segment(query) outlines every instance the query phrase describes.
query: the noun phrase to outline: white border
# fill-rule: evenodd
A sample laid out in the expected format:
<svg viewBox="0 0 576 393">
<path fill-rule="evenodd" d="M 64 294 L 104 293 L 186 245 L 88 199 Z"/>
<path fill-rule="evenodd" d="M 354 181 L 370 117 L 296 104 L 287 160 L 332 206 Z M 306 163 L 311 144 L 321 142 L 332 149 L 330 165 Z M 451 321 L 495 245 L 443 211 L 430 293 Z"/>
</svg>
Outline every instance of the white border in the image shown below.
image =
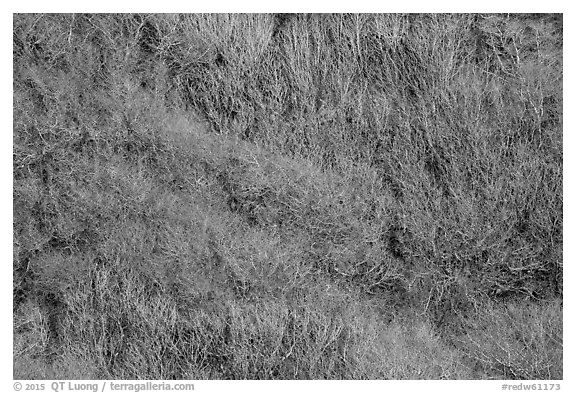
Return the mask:
<svg viewBox="0 0 576 393">
<path fill-rule="evenodd" d="M 574 26 L 575 20 L 569 2 L 555 1 L 537 1 L 507 2 L 491 0 L 471 4 L 459 1 L 411 1 L 375 3 L 371 1 L 317 2 L 294 0 L 286 2 L 252 1 L 235 2 L 231 1 L 187 2 L 164 1 L 148 2 L 134 1 L 124 2 L 104 0 L 86 6 L 76 1 L 55 2 L 31 1 L 3 5 L 1 16 L 3 54 L 2 59 L 2 103 L 4 130 L 0 135 L 0 181 L 3 186 L 2 199 L 2 255 L 0 268 L 2 295 L 1 312 L 4 317 L 0 329 L 2 354 L 0 358 L 0 386 L 2 391 L 13 391 L 12 370 L 12 280 L 12 188 L 12 133 L 8 131 L 12 128 L 12 43 L 11 39 L 12 13 L 29 12 L 250 12 L 485 12 L 564 12 L 564 20 L 564 92 L 564 152 L 574 152 L 574 101 L 573 96 L 575 64 L 573 60 Z M 347 392 L 357 389 L 382 392 L 384 388 L 399 391 L 424 390 L 455 392 L 500 392 L 503 381 L 268 381 L 262 382 L 240 381 L 196 381 L 196 391 L 244 391 L 265 392 L 275 388 L 310 391 L 321 389 L 336 392 Z M 560 381 L 563 391 L 576 391 L 575 379 L 570 366 L 574 364 L 574 341 L 570 334 L 575 328 L 573 316 L 574 292 L 570 284 L 574 269 L 572 265 L 575 255 L 573 245 L 576 238 L 573 230 L 575 209 L 572 203 L 576 198 L 574 191 L 575 155 L 565 153 L 564 170 L 564 262 L 565 299 L 564 314 L 564 381 Z M 520 384 L 511 380 L 511 384 Z"/>
</svg>

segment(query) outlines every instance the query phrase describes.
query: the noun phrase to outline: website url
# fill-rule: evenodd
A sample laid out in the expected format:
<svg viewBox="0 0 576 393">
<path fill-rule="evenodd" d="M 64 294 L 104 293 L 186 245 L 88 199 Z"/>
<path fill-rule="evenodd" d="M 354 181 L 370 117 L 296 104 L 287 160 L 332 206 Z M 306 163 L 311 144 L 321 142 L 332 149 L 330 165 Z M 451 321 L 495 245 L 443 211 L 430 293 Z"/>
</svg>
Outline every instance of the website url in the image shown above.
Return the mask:
<svg viewBox="0 0 576 393">
<path fill-rule="evenodd" d="M 146 391 L 166 390 L 168 391 L 172 390 L 179 391 L 194 391 L 194 384 L 190 383 L 177 383 L 171 384 L 162 382 L 130 383 L 122 383 L 110 382 L 110 391 L 131 391 L 135 392 Z"/>
</svg>

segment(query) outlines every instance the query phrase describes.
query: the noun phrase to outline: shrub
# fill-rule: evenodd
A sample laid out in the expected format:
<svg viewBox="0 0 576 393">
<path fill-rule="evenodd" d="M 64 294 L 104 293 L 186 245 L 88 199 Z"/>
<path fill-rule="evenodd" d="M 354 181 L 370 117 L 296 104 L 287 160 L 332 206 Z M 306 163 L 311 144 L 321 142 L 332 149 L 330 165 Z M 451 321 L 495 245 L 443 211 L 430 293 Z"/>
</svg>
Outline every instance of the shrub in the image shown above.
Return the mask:
<svg viewBox="0 0 576 393">
<path fill-rule="evenodd" d="M 173 378 L 561 378 L 562 214 L 562 17 L 553 15 L 36 15 L 15 15 L 13 27 L 14 77 L 14 265 L 15 377 Z"/>
</svg>

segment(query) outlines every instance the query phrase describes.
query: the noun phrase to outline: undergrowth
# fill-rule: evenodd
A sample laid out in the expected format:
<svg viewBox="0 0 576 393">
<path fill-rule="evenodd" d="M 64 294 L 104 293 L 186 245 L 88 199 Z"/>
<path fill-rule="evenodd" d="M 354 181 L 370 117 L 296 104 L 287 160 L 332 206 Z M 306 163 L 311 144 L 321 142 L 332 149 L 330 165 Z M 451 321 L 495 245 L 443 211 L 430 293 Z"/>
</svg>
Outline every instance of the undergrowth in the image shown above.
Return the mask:
<svg viewBox="0 0 576 393">
<path fill-rule="evenodd" d="M 562 173 L 562 15 L 87 15 L 14 15 L 13 40 L 14 64 L 13 198 L 14 214 L 14 378 L 47 379 L 562 379 Z"/>
</svg>

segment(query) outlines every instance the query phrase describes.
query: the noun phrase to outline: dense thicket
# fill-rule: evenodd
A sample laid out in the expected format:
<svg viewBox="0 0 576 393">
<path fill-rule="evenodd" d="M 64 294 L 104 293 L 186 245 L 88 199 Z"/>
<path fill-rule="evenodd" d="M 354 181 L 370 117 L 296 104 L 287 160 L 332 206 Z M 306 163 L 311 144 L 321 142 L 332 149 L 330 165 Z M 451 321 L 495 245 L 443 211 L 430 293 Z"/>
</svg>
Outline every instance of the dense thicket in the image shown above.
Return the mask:
<svg viewBox="0 0 576 393">
<path fill-rule="evenodd" d="M 15 376 L 145 378 L 562 378 L 562 16 L 552 15 L 82 15 L 14 15 L 14 268 Z"/>
</svg>

